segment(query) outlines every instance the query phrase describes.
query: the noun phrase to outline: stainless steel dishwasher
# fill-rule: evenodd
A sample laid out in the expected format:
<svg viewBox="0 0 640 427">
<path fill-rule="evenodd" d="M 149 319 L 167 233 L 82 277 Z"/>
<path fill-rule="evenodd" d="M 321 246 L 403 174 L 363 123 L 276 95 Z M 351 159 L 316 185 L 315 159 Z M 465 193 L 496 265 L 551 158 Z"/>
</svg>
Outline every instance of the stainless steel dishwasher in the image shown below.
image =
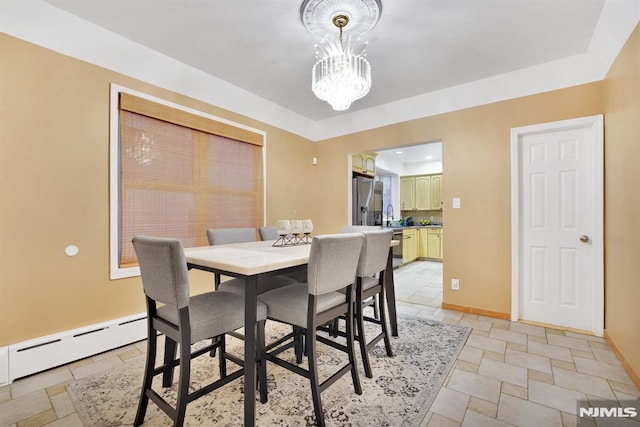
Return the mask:
<svg viewBox="0 0 640 427">
<path fill-rule="evenodd" d="M 392 253 L 393 269 L 398 268 L 403 262 L 403 230 L 393 230 L 393 235 L 392 239 L 399 241 L 399 245 L 393 247 Z"/>
</svg>

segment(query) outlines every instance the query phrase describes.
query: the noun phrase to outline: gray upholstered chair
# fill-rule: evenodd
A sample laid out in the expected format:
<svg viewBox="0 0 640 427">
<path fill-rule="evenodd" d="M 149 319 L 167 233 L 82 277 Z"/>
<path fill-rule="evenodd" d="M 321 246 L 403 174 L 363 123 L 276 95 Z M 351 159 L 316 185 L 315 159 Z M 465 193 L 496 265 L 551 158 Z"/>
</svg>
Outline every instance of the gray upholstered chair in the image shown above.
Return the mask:
<svg viewBox="0 0 640 427">
<path fill-rule="evenodd" d="M 387 266 L 387 262 L 393 231 L 388 229 L 386 230 L 367 230 L 362 233 L 365 239 L 358 264 L 355 297 L 355 304 L 356 340 L 359 341 L 365 373 L 368 378 L 372 378 L 372 371 L 368 351 L 384 338 L 385 349 L 388 356 L 393 356 L 387 325 L 385 301 L 385 293 L 384 272 Z M 366 338 L 364 324 L 365 320 L 381 326 L 381 332 L 369 342 Z M 373 301 L 377 306 L 375 317 L 364 316 L 364 308 L 369 305 L 368 301 Z"/>
<path fill-rule="evenodd" d="M 261 240 L 265 241 L 266 240 L 276 240 L 280 238 L 280 235 L 279 235 L 276 227 L 271 227 L 266 226 L 262 227 L 259 227 L 259 232 Z"/>
<path fill-rule="evenodd" d="M 177 427 L 183 424 L 187 404 L 243 375 L 242 361 L 225 352 L 225 334 L 244 326 L 244 299 L 233 293 L 213 291 L 191 297 L 186 259 L 180 240 L 145 236 L 135 236 L 132 241 L 139 263 L 147 306 L 148 342 L 144 379 L 134 425 L 142 425 L 150 399 L 171 418 Z M 193 392 L 189 392 L 191 359 L 214 349 L 219 349 L 219 379 Z M 257 312 L 258 326 L 259 372 L 262 401 L 266 400 L 266 376 L 264 354 L 264 326 L 267 310 L 264 304 L 258 303 Z M 163 388 L 172 385 L 174 368 L 179 365 L 179 374 L 176 407 L 172 406 L 152 388 L 153 377 L 163 374 Z M 160 367 L 155 367 L 158 332 L 165 334 L 164 362 Z M 214 337 L 210 344 L 191 353 L 191 345 Z M 239 364 L 241 368 L 227 375 L 226 359 Z M 176 359 L 176 346 L 180 347 L 180 356 Z"/>
<path fill-rule="evenodd" d="M 228 228 L 226 229 L 211 229 L 207 230 L 207 235 L 210 246 L 235 243 L 251 242 L 256 241 L 256 232 L 255 228 Z M 273 276 L 265 277 L 259 276 L 257 286 L 257 293 L 260 294 L 273 289 L 297 283 L 295 279 L 284 276 Z M 222 291 L 231 292 L 240 295 L 244 295 L 245 291 L 245 283 L 243 279 L 232 279 L 222 282 L 219 274 L 214 274 L 215 288 Z"/>
<path fill-rule="evenodd" d="M 355 360 L 353 325 L 353 285 L 356 280 L 357 267 L 364 238 L 362 234 L 344 234 L 322 235 L 313 238 L 311 245 L 308 266 L 308 283 L 290 286 L 270 291 L 259 296 L 259 300 L 268 306 L 268 319 L 292 325 L 304 329 L 308 371 L 277 356 L 282 352 L 292 347 L 297 347 L 301 337 L 295 332 L 268 345 L 267 360 L 310 379 L 316 421 L 319 426 L 325 426 L 320 393 L 343 375 L 350 371 L 355 392 L 360 395 L 362 391 Z M 349 361 L 326 380 L 320 384 L 318 374 L 316 342 L 323 343 L 346 353 Z M 342 315 L 347 318 L 346 345 L 316 334 L 317 328 Z"/>
<path fill-rule="evenodd" d="M 269 227 L 265 226 L 259 228 L 259 232 L 261 240 L 278 240 L 280 237 L 276 227 Z M 294 271 L 287 273 L 283 274 L 283 276 L 291 278 L 300 283 L 306 282 L 306 278 L 307 274 L 306 269 L 299 269 L 301 270 Z"/>
<path fill-rule="evenodd" d="M 210 245 L 220 245 L 224 244 L 248 242 L 256 241 L 256 232 L 255 228 L 226 228 L 224 229 L 211 229 L 207 230 L 207 236 Z"/>
</svg>

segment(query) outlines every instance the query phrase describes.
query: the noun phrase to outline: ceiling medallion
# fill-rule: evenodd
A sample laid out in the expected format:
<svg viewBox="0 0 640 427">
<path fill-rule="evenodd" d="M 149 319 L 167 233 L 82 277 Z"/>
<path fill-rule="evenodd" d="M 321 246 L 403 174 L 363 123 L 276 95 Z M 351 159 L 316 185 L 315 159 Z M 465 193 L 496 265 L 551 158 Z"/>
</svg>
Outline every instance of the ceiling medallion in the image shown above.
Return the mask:
<svg viewBox="0 0 640 427">
<path fill-rule="evenodd" d="M 381 5 L 380 0 L 305 0 L 300 8 L 301 19 L 308 31 L 322 39 L 321 43 L 316 46 L 316 62 L 312 70 L 312 90 L 319 99 L 326 101 L 337 111 L 347 110 L 352 102 L 363 97 L 369 92 L 371 85 L 371 67 L 365 56 L 367 43 L 362 42 L 358 37 L 373 28 L 380 17 Z M 339 38 L 335 37 L 337 29 L 339 33 Z"/>
<path fill-rule="evenodd" d="M 306 29 L 310 32 L 322 38 L 335 31 L 332 20 L 335 15 L 341 14 L 349 17 L 349 32 L 352 36 L 361 35 L 369 31 L 375 26 L 379 19 L 382 10 L 382 6 L 380 0 L 304 0 L 300 10 L 301 19 Z"/>
</svg>

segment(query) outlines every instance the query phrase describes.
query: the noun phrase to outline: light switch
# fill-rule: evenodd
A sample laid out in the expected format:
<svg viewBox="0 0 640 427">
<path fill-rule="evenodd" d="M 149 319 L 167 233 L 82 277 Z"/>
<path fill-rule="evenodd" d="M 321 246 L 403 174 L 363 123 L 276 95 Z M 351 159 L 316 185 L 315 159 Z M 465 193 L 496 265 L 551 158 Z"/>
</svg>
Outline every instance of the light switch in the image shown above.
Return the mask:
<svg viewBox="0 0 640 427">
<path fill-rule="evenodd" d="M 460 198 L 453 198 L 453 208 L 455 209 L 457 209 L 461 208 L 461 202 Z"/>
</svg>

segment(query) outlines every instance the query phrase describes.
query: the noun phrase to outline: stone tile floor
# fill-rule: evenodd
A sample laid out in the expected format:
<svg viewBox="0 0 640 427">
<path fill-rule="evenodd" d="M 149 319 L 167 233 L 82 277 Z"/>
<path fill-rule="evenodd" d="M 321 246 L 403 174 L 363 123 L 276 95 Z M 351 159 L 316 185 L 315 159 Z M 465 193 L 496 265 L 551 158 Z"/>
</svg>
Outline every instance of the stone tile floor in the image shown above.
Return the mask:
<svg viewBox="0 0 640 427">
<path fill-rule="evenodd" d="M 455 365 L 435 399 L 430 410 L 420 427 L 453 426 L 538 426 L 577 426 L 577 401 L 585 399 L 614 402 L 634 400 L 640 398 L 640 392 L 623 369 L 605 341 L 597 337 L 441 309 L 442 291 L 442 264 L 433 262 L 415 262 L 395 271 L 399 312 L 472 327 L 472 332 Z M 145 351 L 145 341 L 131 345 L 18 380 L 11 385 L 0 388 L 0 427 L 82 426 L 66 390 L 66 385 L 80 378 L 121 365 Z M 640 425 L 640 419 L 624 422 L 605 425 Z M 596 425 L 593 421 L 587 420 L 580 425 Z"/>
</svg>

